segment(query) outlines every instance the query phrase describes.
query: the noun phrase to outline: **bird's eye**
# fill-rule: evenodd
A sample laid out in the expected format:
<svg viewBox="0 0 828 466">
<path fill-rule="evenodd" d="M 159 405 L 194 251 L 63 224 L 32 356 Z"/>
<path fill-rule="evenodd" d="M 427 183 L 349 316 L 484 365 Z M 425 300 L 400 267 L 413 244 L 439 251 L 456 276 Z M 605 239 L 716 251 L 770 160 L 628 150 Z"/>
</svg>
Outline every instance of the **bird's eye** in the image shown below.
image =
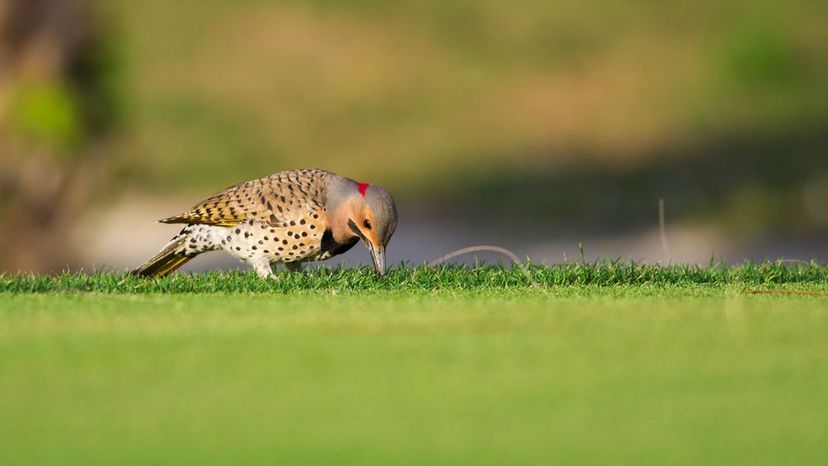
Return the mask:
<svg viewBox="0 0 828 466">
<path fill-rule="evenodd" d="M 368 229 L 371 229 L 371 224 L 369 220 L 367 219 L 366 218 L 363 222 L 364 227 Z"/>
</svg>

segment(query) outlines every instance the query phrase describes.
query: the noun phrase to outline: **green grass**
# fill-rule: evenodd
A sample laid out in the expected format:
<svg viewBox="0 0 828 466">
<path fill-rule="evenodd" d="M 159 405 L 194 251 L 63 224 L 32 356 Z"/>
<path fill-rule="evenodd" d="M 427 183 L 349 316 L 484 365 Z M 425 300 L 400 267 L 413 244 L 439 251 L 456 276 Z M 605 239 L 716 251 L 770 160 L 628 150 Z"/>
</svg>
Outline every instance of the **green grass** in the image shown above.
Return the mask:
<svg viewBox="0 0 828 466">
<path fill-rule="evenodd" d="M 386 280 L 376 281 L 367 270 L 328 270 L 287 276 L 265 283 L 246 273 L 214 273 L 149 281 L 113 274 L 36 277 L 4 275 L 0 280 L 0 464 L 170 464 L 279 464 L 462 465 L 613 464 L 732 465 L 822 464 L 828 452 L 828 297 L 821 295 L 749 294 L 752 289 L 827 291 L 827 268 L 815 265 L 789 267 L 773 264 L 704 268 L 609 264 L 528 268 L 534 287 L 521 271 L 497 267 L 394 270 Z"/>
<path fill-rule="evenodd" d="M 536 292 L 553 292 L 570 294 L 574 291 L 589 294 L 599 292 L 601 288 L 611 288 L 610 293 L 660 291 L 669 290 L 680 295 L 783 288 L 793 290 L 828 291 L 828 266 L 813 263 L 789 265 L 778 262 L 750 263 L 739 266 L 646 265 L 616 262 L 572 263 L 553 266 L 532 265 L 519 267 L 487 266 L 474 267 L 450 266 L 431 268 L 423 266 L 394 268 L 382 279 L 377 279 L 371 269 L 321 268 L 303 273 L 282 273 L 273 280 L 261 280 L 253 272 L 212 272 L 193 275 L 177 274 L 154 281 L 112 272 L 66 274 L 54 276 L 0 274 L 0 292 L 92 292 L 115 293 L 278 293 L 337 292 L 371 293 L 390 292 L 419 294 L 440 291 L 513 293 L 523 293 L 530 289 Z"/>
</svg>

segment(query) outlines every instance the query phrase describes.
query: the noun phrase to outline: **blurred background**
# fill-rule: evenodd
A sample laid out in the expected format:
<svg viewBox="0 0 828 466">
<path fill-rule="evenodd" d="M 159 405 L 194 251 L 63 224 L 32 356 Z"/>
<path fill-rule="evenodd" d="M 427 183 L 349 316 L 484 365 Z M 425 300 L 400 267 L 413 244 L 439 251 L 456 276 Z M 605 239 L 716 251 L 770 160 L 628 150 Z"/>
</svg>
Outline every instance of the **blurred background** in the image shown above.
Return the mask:
<svg viewBox="0 0 828 466">
<path fill-rule="evenodd" d="M 828 259 L 828 2 L 817 0 L 574 1 L 507 0 L 233 0 L 1 0 L 0 17 L 0 270 L 37 272 L 135 266 L 157 251 L 178 228 L 156 222 L 231 184 L 289 168 L 320 167 L 385 186 L 396 196 L 402 219 L 388 259 L 418 263 L 470 244 L 494 243 L 545 264 L 580 259 L 579 242 L 587 259 L 610 257 L 655 262 L 707 263 L 713 260 Z M 191 262 L 190 271 L 237 264 L 216 252 Z M 370 262 L 362 249 L 343 258 L 347 263 Z M 665 240 L 659 235 L 659 199 L 664 199 Z"/>
</svg>

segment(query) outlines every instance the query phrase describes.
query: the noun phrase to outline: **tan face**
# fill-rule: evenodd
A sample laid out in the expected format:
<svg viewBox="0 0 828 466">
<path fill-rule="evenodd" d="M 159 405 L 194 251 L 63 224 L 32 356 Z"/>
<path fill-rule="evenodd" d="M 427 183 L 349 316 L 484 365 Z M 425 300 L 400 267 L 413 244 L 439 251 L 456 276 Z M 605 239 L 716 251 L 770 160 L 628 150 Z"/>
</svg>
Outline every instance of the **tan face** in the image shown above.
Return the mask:
<svg viewBox="0 0 828 466">
<path fill-rule="evenodd" d="M 383 249 L 382 241 L 379 239 L 377 231 L 375 227 L 376 223 L 373 212 L 363 203 L 363 208 L 359 210 L 359 215 L 355 215 L 354 222 L 357 228 L 360 232 L 365 242 L 370 244 L 370 246 L 377 250 Z"/>
<path fill-rule="evenodd" d="M 354 210 L 354 214 L 348 221 L 349 227 L 353 233 L 362 239 L 371 254 L 372 260 L 376 271 L 381 277 L 385 272 L 385 262 L 386 252 L 384 246 L 380 240 L 377 233 L 375 216 L 371 209 L 363 202 L 359 208 Z"/>
<path fill-rule="evenodd" d="M 378 233 L 375 215 L 364 201 L 361 196 L 356 196 L 340 206 L 332 215 L 331 224 L 332 233 L 336 241 L 344 244 L 357 237 L 363 241 L 371 254 L 374 266 L 378 274 L 383 275 L 385 271 L 385 248 Z"/>
<path fill-rule="evenodd" d="M 339 179 L 329 194 L 329 204 L 328 219 L 334 240 L 342 244 L 352 243 L 355 238 L 361 239 L 371 254 L 375 268 L 381 276 L 385 271 L 385 259 L 386 247 L 396 228 L 397 222 L 397 213 L 394 201 L 390 194 L 381 187 L 364 183 L 357 183 L 348 179 Z"/>
</svg>

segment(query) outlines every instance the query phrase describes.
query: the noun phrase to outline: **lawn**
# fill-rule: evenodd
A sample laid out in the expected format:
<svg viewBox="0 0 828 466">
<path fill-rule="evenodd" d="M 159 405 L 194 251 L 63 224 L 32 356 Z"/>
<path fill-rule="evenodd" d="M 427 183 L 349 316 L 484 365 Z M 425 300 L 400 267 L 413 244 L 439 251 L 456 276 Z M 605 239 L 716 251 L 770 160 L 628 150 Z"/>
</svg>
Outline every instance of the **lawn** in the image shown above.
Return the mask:
<svg viewBox="0 0 828 466">
<path fill-rule="evenodd" d="M 111 274 L 53 277 L 0 276 L 0 464 L 370 464 L 374 465 L 467 464 L 824 464 L 828 431 L 828 269 L 815 265 L 783 266 L 776 264 L 707 268 L 572 264 L 558 267 L 394 270 L 386 281 L 375 281 L 367 271 L 323 270 L 262 284 L 250 274 L 183 275 L 152 282 Z M 804 291 L 812 294 L 754 294 L 760 290 Z"/>
</svg>

